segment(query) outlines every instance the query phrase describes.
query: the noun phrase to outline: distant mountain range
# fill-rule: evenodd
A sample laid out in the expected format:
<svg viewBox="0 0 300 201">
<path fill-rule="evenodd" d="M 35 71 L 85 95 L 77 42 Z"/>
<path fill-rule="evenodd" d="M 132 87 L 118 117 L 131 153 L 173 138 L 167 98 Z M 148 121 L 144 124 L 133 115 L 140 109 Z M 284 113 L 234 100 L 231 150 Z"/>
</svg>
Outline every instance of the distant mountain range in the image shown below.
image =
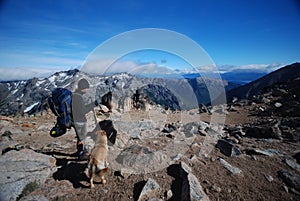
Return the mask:
<svg viewBox="0 0 300 201">
<path fill-rule="evenodd" d="M 122 109 L 127 99 L 132 97 L 137 89 L 149 98 L 149 102 L 173 109 L 189 109 L 198 107 L 199 104 L 210 104 L 212 97 L 218 97 L 219 89 L 224 88 L 227 93 L 227 101 L 235 97 L 246 98 L 256 94 L 265 87 L 273 83 L 285 81 L 300 74 L 299 62 L 285 67 L 264 76 L 263 73 L 253 73 L 244 74 L 240 72 L 225 73 L 221 77 L 235 82 L 229 82 L 225 80 L 220 80 L 209 78 L 199 77 L 199 74 L 191 73 L 182 75 L 182 79 L 174 78 L 144 78 L 126 73 L 121 73 L 108 76 L 101 76 L 91 75 L 78 70 L 60 71 L 46 78 L 37 78 L 21 81 L 0 82 L 0 115 L 34 114 L 47 108 L 47 100 L 50 95 L 52 90 L 58 87 L 67 88 L 74 92 L 78 80 L 83 77 L 90 81 L 91 86 L 90 95 L 94 99 L 99 98 L 109 91 L 112 91 L 118 108 Z M 263 75 L 263 77 L 242 86 L 237 83 L 243 78 L 250 80 Z"/>
<path fill-rule="evenodd" d="M 268 74 L 267 72 L 255 71 L 230 71 L 232 72 L 228 72 L 221 74 L 222 79 L 226 80 L 229 82 L 235 83 L 241 85 L 247 84 L 248 83 L 259 78 L 264 76 Z"/>
<path fill-rule="evenodd" d="M 0 115 L 32 114 L 48 109 L 47 100 L 51 93 L 56 88 L 67 88 L 73 92 L 77 85 L 77 81 L 81 78 L 85 78 L 90 82 L 91 86 L 88 94 L 93 100 L 98 99 L 111 90 L 116 105 L 116 109 L 123 109 L 127 100 L 132 98 L 137 89 L 146 97 L 150 103 L 159 105 L 162 107 L 174 110 L 197 108 L 200 103 L 209 104 L 212 95 L 209 93 L 214 93 L 215 98 L 220 93 L 218 89 L 231 89 L 236 86 L 226 81 L 208 78 L 199 77 L 187 79 L 169 78 L 143 78 L 126 73 L 121 73 L 108 76 L 101 76 L 89 74 L 76 70 L 58 72 L 46 78 L 41 79 L 37 78 L 21 81 L 0 82 Z"/>
<path fill-rule="evenodd" d="M 241 99 L 245 99 L 250 98 L 255 95 L 259 93 L 265 88 L 279 82 L 285 82 L 291 79 L 300 75 L 300 63 L 293 63 L 295 64 L 288 65 L 270 73 L 258 79 L 246 84 L 228 91 L 227 94 L 227 100 L 230 100 L 229 101 L 234 97 Z"/>
</svg>

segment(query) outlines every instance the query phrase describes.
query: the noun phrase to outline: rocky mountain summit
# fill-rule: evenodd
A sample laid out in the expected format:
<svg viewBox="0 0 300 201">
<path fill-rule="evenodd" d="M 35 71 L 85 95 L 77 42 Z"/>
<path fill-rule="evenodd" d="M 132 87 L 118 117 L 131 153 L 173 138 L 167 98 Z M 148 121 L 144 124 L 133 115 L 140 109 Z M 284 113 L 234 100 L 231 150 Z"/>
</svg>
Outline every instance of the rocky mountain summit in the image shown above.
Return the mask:
<svg viewBox="0 0 300 201">
<path fill-rule="evenodd" d="M 257 94 L 247 99 L 234 99 L 230 103 L 211 107 L 201 106 L 201 108 L 181 110 L 171 110 L 159 104 L 151 104 L 147 107 L 132 108 L 129 99 L 114 101 L 115 107 L 109 115 L 102 113 L 99 108 L 95 108 L 95 112 L 88 113 L 88 138 L 86 142 L 89 150 L 93 147 L 95 138 L 93 130 L 98 123 L 110 119 L 118 132 L 115 144 L 109 144 L 108 153 L 109 172 L 106 178 L 107 184 L 95 183 L 95 188 L 90 189 L 88 179 L 83 172 L 87 165 L 87 161 L 78 161 L 74 154 L 76 150 L 76 142 L 74 130 L 70 130 L 63 136 L 56 138 L 50 137 L 49 132 L 55 122 L 55 116 L 47 109 L 41 114 L 32 115 L 0 116 L 0 147 L 1 151 L 0 164 L 0 200 L 116 200 L 212 200 L 300 200 L 300 150 L 299 146 L 300 126 L 299 99 L 300 75 L 287 80 L 269 85 Z M 121 88 L 135 93 L 136 89 L 133 84 L 138 83 L 137 78 L 126 74 L 102 78 L 103 82 L 94 82 L 90 79 L 92 85 L 98 86 L 94 89 L 102 93 Z M 123 96 L 123 91 L 114 95 L 115 100 Z M 62 76 L 61 86 L 67 83 L 72 83 L 72 78 L 64 84 Z M 144 86 L 151 88 L 148 83 Z"/>
<path fill-rule="evenodd" d="M 58 72 L 47 78 L 37 78 L 21 81 L 0 82 L 0 114 L 5 116 L 10 115 L 33 115 L 44 111 L 48 108 L 47 104 L 47 100 L 51 93 L 56 88 L 66 88 L 72 91 L 76 89 L 77 83 L 80 78 L 85 78 L 90 82 L 91 86 L 90 95 L 93 100 L 100 98 L 110 90 L 114 96 L 114 102 L 115 108 L 123 109 L 136 91 L 138 90 L 148 98 L 147 102 L 169 108 L 173 110 L 189 109 L 198 108 L 198 103 L 209 104 L 211 97 L 210 93 L 215 93 L 214 90 L 218 93 L 219 89 L 228 89 L 232 88 L 232 84 L 222 80 L 201 77 L 181 79 L 161 78 L 142 78 L 126 73 L 122 73 L 109 76 L 87 74 L 76 69 L 73 70 Z M 210 88 L 211 92 L 208 91 Z"/>
</svg>

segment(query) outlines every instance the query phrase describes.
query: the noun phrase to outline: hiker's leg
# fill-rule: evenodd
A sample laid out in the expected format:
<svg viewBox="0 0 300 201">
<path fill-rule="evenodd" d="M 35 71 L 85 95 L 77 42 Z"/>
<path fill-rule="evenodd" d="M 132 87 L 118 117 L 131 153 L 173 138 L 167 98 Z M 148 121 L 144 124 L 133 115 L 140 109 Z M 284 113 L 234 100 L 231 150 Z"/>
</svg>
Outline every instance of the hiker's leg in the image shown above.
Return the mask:
<svg viewBox="0 0 300 201">
<path fill-rule="evenodd" d="M 76 134 L 77 136 L 77 153 L 80 161 L 81 160 L 87 160 L 89 155 L 88 152 L 85 147 L 85 141 L 87 134 L 87 123 L 85 122 L 74 122 Z"/>
<path fill-rule="evenodd" d="M 74 126 L 76 134 L 78 141 L 80 141 L 84 142 L 87 134 L 87 123 L 85 122 L 74 122 Z"/>
<path fill-rule="evenodd" d="M 87 128 L 87 124 L 84 122 L 74 122 L 74 126 L 77 138 L 77 148 L 78 152 L 84 151 L 84 144 L 86 136 Z"/>
</svg>

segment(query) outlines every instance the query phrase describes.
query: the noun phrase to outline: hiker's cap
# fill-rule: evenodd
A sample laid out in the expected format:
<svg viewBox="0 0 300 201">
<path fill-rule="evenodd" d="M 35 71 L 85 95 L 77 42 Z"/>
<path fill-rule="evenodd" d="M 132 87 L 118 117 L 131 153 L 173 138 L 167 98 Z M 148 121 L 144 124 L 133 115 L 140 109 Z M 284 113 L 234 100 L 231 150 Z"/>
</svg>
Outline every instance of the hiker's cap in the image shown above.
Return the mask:
<svg viewBox="0 0 300 201">
<path fill-rule="evenodd" d="M 89 88 L 89 84 L 87 80 L 83 78 L 84 79 L 81 79 L 78 83 L 78 89 L 80 90 Z"/>
</svg>

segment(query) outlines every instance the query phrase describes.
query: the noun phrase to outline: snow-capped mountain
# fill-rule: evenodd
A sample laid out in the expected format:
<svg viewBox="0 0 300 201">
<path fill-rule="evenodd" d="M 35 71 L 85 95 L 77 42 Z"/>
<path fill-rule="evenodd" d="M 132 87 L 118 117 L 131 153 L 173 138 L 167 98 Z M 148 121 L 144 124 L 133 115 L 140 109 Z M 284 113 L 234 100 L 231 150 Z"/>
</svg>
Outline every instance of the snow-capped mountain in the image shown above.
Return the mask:
<svg viewBox="0 0 300 201">
<path fill-rule="evenodd" d="M 47 100 L 53 89 L 59 87 L 72 88 L 72 84 L 75 82 L 74 76 L 79 70 L 71 70 L 69 71 L 64 71 L 56 73 L 49 77 L 43 79 L 35 78 L 27 80 L 20 81 L 0 82 L 0 89 L 1 92 L 0 97 L 0 110 L 2 115 L 8 115 L 28 113 L 30 114 L 45 109 Z"/>
<path fill-rule="evenodd" d="M 210 101 L 210 95 L 207 88 L 217 88 L 224 85 L 228 88 L 228 83 L 225 81 L 210 79 L 204 79 L 200 77 L 189 79 L 175 79 L 153 78 L 142 78 L 127 73 L 123 73 L 107 76 L 100 76 L 88 74 L 77 70 L 71 70 L 58 72 L 46 78 L 41 79 L 37 78 L 21 81 L 0 82 L 0 89 L 1 93 L 0 98 L 0 115 L 33 114 L 44 110 L 48 107 L 47 100 L 51 94 L 52 90 L 59 87 L 68 89 L 74 91 L 76 87 L 78 80 L 83 77 L 87 79 L 91 85 L 88 95 L 94 100 L 99 99 L 106 93 L 111 91 L 118 107 L 122 108 L 126 98 L 132 98 L 133 94 L 138 90 L 148 97 L 150 103 L 156 104 L 173 109 L 186 109 L 198 107 L 200 103 L 208 104 Z"/>
</svg>

